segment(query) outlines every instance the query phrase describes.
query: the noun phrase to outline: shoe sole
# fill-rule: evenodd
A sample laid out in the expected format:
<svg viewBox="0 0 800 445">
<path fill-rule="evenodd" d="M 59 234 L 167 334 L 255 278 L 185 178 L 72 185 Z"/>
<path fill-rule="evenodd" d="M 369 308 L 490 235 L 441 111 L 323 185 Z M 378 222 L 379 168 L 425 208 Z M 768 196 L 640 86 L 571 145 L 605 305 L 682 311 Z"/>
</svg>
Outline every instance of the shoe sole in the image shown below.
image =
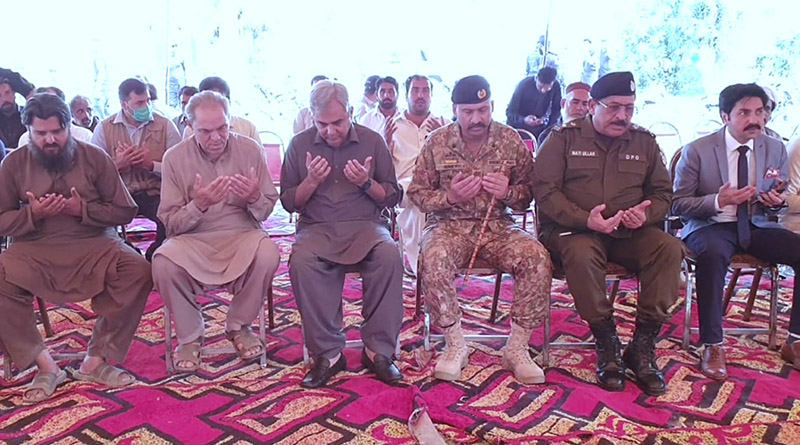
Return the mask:
<svg viewBox="0 0 800 445">
<path fill-rule="evenodd" d="M 626 368 L 625 374 L 629 379 L 633 381 L 640 390 L 644 393 L 651 396 L 658 396 L 662 395 L 666 393 L 666 388 L 662 391 L 651 391 L 640 385 L 635 375 L 632 370 Z"/>
<path fill-rule="evenodd" d="M 800 370 L 800 367 L 796 366 L 793 360 L 793 357 L 787 357 L 787 353 L 784 353 L 784 349 L 782 346 L 780 353 L 781 358 L 794 369 L 796 370 Z"/>
<path fill-rule="evenodd" d="M 369 372 L 373 374 L 377 377 L 377 373 L 375 369 L 374 364 L 366 361 L 362 357 L 361 363 Z M 391 385 L 402 381 L 403 377 L 402 372 L 401 375 L 396 379 L 389 380 L 385 380 L 378 378 L 378 380 L 387 384 Z"/>
<path fill-rule="evenodd" d="M 620 387 L 614 387 L 606 385 L 601 383 L 600 380 L 597 380 L 597 385 L 601 388 L 607 391 L 614 392 L 621 392 L 625 390 L 625 386 L 624 382 Z"/>
<path fill-rule="evenodd" d="M 540 367 L 539 370 L 543 373 L 540 375 L 536 375 L 529 379 L 521 379 L 514 373 L 513 368 L 510 363 L 503 359 L 502 365 L 504 369 L 508 370 L 513 374 L 516 380 L 524 384 L 540 384 L 545 383 L 546 379 L 543 371 Z"/>
<path fill-rule="evenodd" d="M 727 378 L 727 374 L 722 376 L 717 375 L 713 375 L 701 369 L 701 373 L 706 377 L 713 380 L 718 381 L 725 381 Z"/>
<path fill-rule="evenodd" d="M 436 371 L 434 368 L 434 377 L 437 379 L 447 381 L 453 381 L 457 380 L 461 377 L 461 373 L 468 363 L 468 354 L 462 361 L 461 366 L 457 374 L 446 373 L 441 371 Z"/>
</svg>

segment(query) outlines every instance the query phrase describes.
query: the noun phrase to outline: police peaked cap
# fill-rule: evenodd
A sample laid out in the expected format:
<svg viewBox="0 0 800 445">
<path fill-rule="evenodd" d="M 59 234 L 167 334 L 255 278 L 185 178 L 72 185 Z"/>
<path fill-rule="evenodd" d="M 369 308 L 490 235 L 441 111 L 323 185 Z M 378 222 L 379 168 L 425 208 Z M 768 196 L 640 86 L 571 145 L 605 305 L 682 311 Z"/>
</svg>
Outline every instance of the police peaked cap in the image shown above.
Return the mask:
<svg viewBox="0 0 800 445">
<path fill-rule="evenodd" d="M 590 95 L 595 100 L 600 100 L 609 96 L 635 96 L 636 88 L 632 72 L 624 72 L 615 72 L 609 73 L 598 79 L 591 88 Z"/>
</svg>

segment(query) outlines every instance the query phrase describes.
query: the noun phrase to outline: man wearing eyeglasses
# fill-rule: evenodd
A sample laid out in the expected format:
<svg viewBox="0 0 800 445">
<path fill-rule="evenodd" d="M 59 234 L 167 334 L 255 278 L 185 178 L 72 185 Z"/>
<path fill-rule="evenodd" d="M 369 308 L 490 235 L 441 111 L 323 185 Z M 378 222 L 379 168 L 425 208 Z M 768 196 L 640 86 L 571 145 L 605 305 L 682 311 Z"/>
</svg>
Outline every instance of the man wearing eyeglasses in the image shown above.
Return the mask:
<svg viewBox="0 0 800 445">
<path fill-rule="evenodd" d="M 765 261 L 791 265 L 797 271 L 800 264 L 800 236 L 788 230 L 776 221 L 785 207 L 786 197 L 785 188 L 789 168 L 786 149 L 781 141 L 763 134 L 764 118 L 769 99 L 763 89 L 754 83 L 730 85 L 721 91 L 719 98 L 719 110 L 725 126 L 718 131 L 687 144 L 677 165 L 675 175 L 673 212 L 685 222 L 681 234 L 688 247 L 692 249 L 696 263 L 697 298 L 700 338 L 704 346 L 700 364 L 701 373 L 712 379 L 724 380 L 727 376 L 722 327 L 724 281 L 732 255 L 737 252 L 745 252 Z M 794 295 L 787 342 L 781 347 L 781 356 L 796 369 L 800 369 L 800 306 L 797 301 L 800 281 L 795 277 Z"/>
<path fill-rule="evenodd" d="M 534 177 L 534 195 L 540 211 L 541 240 L 550 251 L 554 261 L 562 266 L 579 314 L 588 323 L 595 338 L 598 384 L 607 390 L 620 391 L 624 389 L 626 368 L 643 391 L 651 396 L 666 392 L 666 382 L 655 361 L 655 342 L 669 309 L 678 296 L 680 262 L 682 256 L 680 243 L 660 228 L 672 198 L 671 182 L 659 148 L 652 133 L 630 122 L 635 110 L 635 83 L 631 72 L 613 72 L 602 77 L 591 87 L 590 115 L 553 130 L 537 155 Z M 608 260 L 620 264 L 638 275 L 640 288 L 634 336 L 623 356 L 613 316 L 613 305 L 606 296 L 605 273 Z"/>
</svg>

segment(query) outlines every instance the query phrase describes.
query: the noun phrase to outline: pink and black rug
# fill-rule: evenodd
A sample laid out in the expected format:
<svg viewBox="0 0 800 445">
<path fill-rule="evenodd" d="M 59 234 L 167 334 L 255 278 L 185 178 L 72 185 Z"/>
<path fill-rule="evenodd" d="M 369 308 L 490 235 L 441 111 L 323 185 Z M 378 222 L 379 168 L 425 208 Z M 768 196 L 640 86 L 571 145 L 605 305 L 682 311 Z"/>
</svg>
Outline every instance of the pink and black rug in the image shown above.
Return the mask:
<svg viewBox="0 0 800 445">
<path fill-rule="evenodd" d="M 0 389 L 0 443 L 279 443 L 288 444 L 367 443 L 416 443 L 406 424 L 413 409 L 424 407 L 445 439 L 452 443 L 650 443 L 657 444 L 754 443 L 800 444 L 800 373 L 785 365 L 776 352 L 766 349 L 766 336 L 726 338 L 730 378 L 722 383 L 703 378 L 696 367 L 697 353 L 680 348 L 683 314 L 680 309 L 663 329 L 658 345 L 658 361 L 669 381 L 669 391 L 661 397 L 646 397 L 631 381 L 624 392 L 609 393 L 595 386 L 593 350 L 553 350 L 546 385 L 522 386 L 500 366 L 500 344 L 471 344 L 471 357 L 462 382 L 443 382 L 432 379 L 432 365 L 422 348 L 422 322 L 414 317 L 414 282 L 405 280 L 405 321 L 401 335 L 402 350 L 398 360 L 406 378 L 401 386 L 391 387 L 371 378 L 360 363 L 358 349 L 346 349 L 347 371 L 333 378 L 326 389 L 304 390 L 298 385 L 306 370 L 303 364 L 300 319 L 292 296 L 286 264 L 292 241 L 292 226 L 281 211 L 269 224 L 286 236 L 275 237 L 284 260 L 274 280 L 276 328 L 267 334 L 268 364 L 263 370 L 257 363 L 243 364 L 232 354 L 207 356 L 199 373 L 167 375 L 164 363 L 164 324 L 161 299 L 156 292 L 151 295 L 135 341 L 124 366 L 138 378 L 137 385 L 115 390 L 69 380 L 49 401 L 33 406 L 21 406 L 21 389 L 32 379 L 32 370 L 19 372 Z M 465 330 L 475 333 L 507 333 L 512 281 L 503 281 L 499 321 L 488 323 L 493 279 L 475 279 L 462 294 L 465 310 Z M 49 308 L 55 336 L 47 342 L 52 350 L 83 350 L 91 334 L 93 316 L 87 304 Z M 553 341 L 576 341 L 589 339 L 589 330 L 576 314 L 564 281 L 553 281 Z M 223 332 L 228 293 L 205 296 L 206 346 L 228 347 Z M 635 310 L 635 281 L 624 282 L 616 305 L 621 335 L 626 340 L 632 333 Z M 360 282 L 353 276 L 345 282 L 345 322 L 348 338 L 358 338 Z M 740 325 L 749 283 L 743 278 L 728 313 L 729 322 Z M 780 341 L 786 336 L 792 279 L 781 284 Z M 768 313 L 766 298 L 758 298 L 751 325 L 765 326 Z M 131 228 L 139 242 L 147 243 L 150 235 L 134 233 L 150 226 L 138 221 Z M 538 331 L 532 340 L 533 348 L 541 347 L 542 333 Z M 759 296 L 769 293 L 765 286 Z"/>
</svg>

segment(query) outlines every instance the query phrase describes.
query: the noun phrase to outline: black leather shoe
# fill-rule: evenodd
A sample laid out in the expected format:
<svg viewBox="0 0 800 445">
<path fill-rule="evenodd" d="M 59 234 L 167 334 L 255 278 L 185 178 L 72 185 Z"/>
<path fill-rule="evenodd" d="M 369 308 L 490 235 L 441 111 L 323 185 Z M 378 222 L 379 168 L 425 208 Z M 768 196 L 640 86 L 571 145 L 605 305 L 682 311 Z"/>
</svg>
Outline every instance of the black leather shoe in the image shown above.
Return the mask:
<svg viewBox="0 0 800 445">
<path fill-rule="evenodd" d="M 337 373 L 345 369 L 346 363 L 344 354 L 341 354 L 339 359 L 335 364 L 331 365 L 328 359 L 324 357 L 320 357 L 314 360 L 314 364 L 311 370 L 306 375 L 301 382 L 301 386 L 305 388 L 316 388 L 324 386 L 331 377 Z"/>
<path fill-rule="evenodd" d="M 370 371 L 376 374 L 377 378 L 383 382 L 391 385 L 399 381 L 403 378 L 403 375 L 391 359 L 379 354 L 375 354 L 374 362 L 370 360 L 365 350 L 363 350 L 361 360 L 365 367 Z"/>
<path fill-rule="evenodd" d="M 629 375 L 643 392 L 652 396 L 663 395 L 666 391 L 666 382 L 662 372 L 658 369 L 655 359 L 655 341 L 661 329 L 662 323 L 657 321 L 637 319 L 633 338 L 623 354 L 623 360 L 627 368 Z"/>
<path fill-rule="evenodd" d="M 616 331 L 616 327 L 612 318 L 607 318 L 590 324 L 590 328 L 595 338 L 595 345 L 597 361 L 596 374 L 598 385 L 602 388 L 609 391 L 622 391 L 625 387 L 625 375 L 624 366 L 621 356 L 621 344 Z"/>
</svg>

